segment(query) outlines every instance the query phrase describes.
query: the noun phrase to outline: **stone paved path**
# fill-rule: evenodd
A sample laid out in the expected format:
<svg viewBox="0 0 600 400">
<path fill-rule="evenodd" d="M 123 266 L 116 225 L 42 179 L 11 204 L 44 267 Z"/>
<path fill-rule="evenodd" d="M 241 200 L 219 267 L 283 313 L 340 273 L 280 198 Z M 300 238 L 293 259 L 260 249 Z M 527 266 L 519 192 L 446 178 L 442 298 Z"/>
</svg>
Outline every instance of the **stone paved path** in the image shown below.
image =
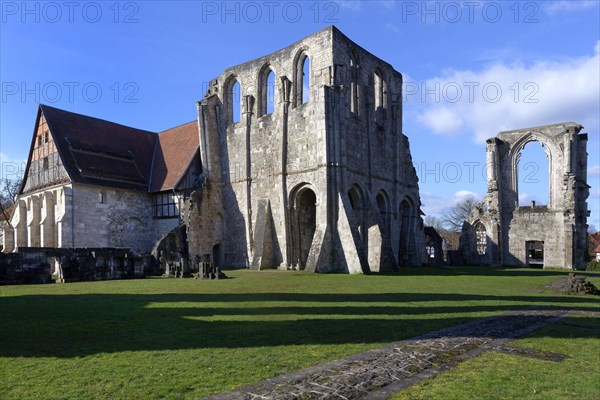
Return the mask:
<svg viewBox="0 0 600 400">
<path fill-rule="evenodd" d="M 493 350 L 530 357 L 542 358 L 551 361 L 559 361 L 567 356 L 505 346 L 508 341 L 527 334 L 556 321 L 571 313 L 583 312 L 552 308 L 528 308 L 444 329 L 330 362 L 256 383 L 231 391 L 205 397 L 205 400 L 374 400 L 385 399 L 394 393 L 449 368 L 466 359 L 474 357 L 486 351 Z M 600 313 L 584 312 L 599 317 Z"/>
</svg>

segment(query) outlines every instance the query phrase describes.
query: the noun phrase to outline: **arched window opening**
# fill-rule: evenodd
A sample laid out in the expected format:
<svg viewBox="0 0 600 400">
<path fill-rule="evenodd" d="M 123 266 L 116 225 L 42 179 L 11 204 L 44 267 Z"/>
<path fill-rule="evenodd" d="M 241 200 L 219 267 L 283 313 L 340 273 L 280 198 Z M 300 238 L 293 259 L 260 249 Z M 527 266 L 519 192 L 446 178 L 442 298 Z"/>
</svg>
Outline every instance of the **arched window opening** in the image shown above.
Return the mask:
<svg viewBox="0 0 600 400">
<path fill-rule="evenodd" d="M 276 76 L 274 71 L 270 65 L 265 65 L 259 74 L 258 99 L 258 115 L 259 117 L 273 113 L 275 111 L 276 97 L 277 91 Z"/>
<path fill-rule="evenodd" d="M 266 114 L 270 114 L 274 112 L 275 108 L 275 92 L 276 84 L 274 71 L 270 70 L 267 76 L 266 82 L 267 86 L 266 110 Z"/>
<path fill-rule="evenodd" d="M 349 62 L 350 66 L 350 111 L 358 116 L 360 114 L 359 109 L 359 104 L 358 81 L 358 65 L 356 61 L 356 56 L 352 55 Z"/>
<path fill-rule="evenodd" d="M 311 92 L 310 92 L 312 83 L 311 74 L 311 60 L 305 50 L 300 50 L 294 59 L 293 72 L 293 91 L 291 100 L 294 107 L 307 103 L 311 101 Z"/>
<path fill-rule="evenodd" d="M 376 70 L 374 74 L 374 102 L 375 114 L 376 120 L 380 122 L 384 120 L 386 116 L 387 102 L 387 84 L 379 70 Z"/>
<path fill-rule="evenodd" d="M 541 143 L 536 141 L 525 145 L 518 157 L 517 174 L 517 183 L 518 205 L 521 206 L 546 205 L 550 205 L 549 200 L 550 185 L 549 176 L 549 155 L 545 146 Z"/>
<path fill-rule="evenodd" d="M 231 77 L 225 86 L 225 100 L 224 98 L 226 113 L 227 111 L 227 122 L 228 124 L 240 122 L 241 118 L 241 86 L 235 77 Z"/>
<path fill-rule="evenodd" d="M 310 74 L 311 70 L 311 65 L 309 56 L 305 56 L 302 65 L 302 72 L 301 77 L 302 75 L 301 90 L 301 103 L 303 104 L 308 102 L 311 100 L 310 96 L 311 78 Z"/>
<path fill-rule="evenodd" d="M 485 255 L 487 252 L 487 234 L 485 226 L 480 222 L 476 224 L 475 228 L 476 244 L 476 248 L 477 254 L 481 255 Z"/>
<path fill-rule="evenodd" d="M 232 87 L 232 108 L 233 123 L 238 123 L 241 119 L 241 87 L 239 82 L 235 81 Z"/>
<path fill-rule="evenodd" d="M 430 236 L 426 236 L 426 244 L 425 249 L 426 247 L 427 261 L 429 263 L 433 263 L 435 259 L 436 254 L 435 251 L 435 239 Z"/>
</svg>

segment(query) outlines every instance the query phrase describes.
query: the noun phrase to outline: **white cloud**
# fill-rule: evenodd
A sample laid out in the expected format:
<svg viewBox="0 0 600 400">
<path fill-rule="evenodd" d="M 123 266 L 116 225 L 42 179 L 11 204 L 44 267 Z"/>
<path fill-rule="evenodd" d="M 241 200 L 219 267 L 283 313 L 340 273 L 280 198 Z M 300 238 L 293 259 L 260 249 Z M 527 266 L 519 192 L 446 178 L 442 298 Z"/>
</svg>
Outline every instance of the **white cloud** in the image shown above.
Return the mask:
<svg viewBox="0 0 600 400">
<path fill-rule="evenodd" d="M 422 208 L 426 215 L 431 215 L 438 214 L 445 208 L 453 201 L 453 196 L 443 196 L 430 192 L 420 191 L 420 197 L 422 204 Z"/>
<path fill-rule="evenodd" d="M 395 8 L 396 0 L 379 0 L 378 3 L 386 9 L 388 10 L 392 10 Z"/>
<path fill-rule="evenodd" d="M 597 131 L 600 125 L 598 111 L 600 107 L 600 59 L 599 54 L 600 42 L 596 43 L 593 55 L 568 60 L 554 61 L 538 61 L 528 66 L 518 61 L 511 64 L 501 63 L 493 64 L 479 71 L 465 70 L 447 70 L 442 75 L 420 83 L 405 81 L 405 99 L 407 105 L 417 109 L 416 120 L 434 133 L 450 135 L 471 132 L 478 143 L 495 135 L 500 131 L 553 123 L 571 121 L 580 123 L 590 131 Z"/>
<path fill-rule="evenodd" d="M 420 197 L 422 204 L 422 208 L 426 215 L 437 215 L 450 206 L 455 204 L 467 196 L 472 196 L 477 199 L 481 199 L 480 195 L 474 192 L 466 190 L 460 190 L 451 195 L 440 195 L 435 193 L 424 191 L 420 191 Z"/>
<path fill-rule="evenodd" d="M 562 0 L 560 1 L 554 1 L 545 3 L 544 8 L 547 13 L 552 15 L 562 13 L 562 12 L 579 11 L 589 9 L 594 7 L 599 4 L 597 0 L 586 0 L 578 1 L 572 0 L 566 1 Z"/>
<path fill-rule="evenodd" d="M 387 23 L 386 26 L 386 30 L 391 31 L 389 32 L 397 33 L 397 34 L 401 33 L 401 32 L 400 28 L 396 25 L 392 23 Z"/>
<path fill-rule="evenodd" d="M 362 1 L 358 0 L 337 0 L 337 2 L 340 8 L 341 9 L 353 11 L 357 11 L 361 10 L 362 6 Z"/>
<path fill-rule="evenodd" d="M 600 176 L 600 165 L 596 165 L 594 166 L 589 166 L 587 171 L 588 177 L 591 177 Z"/>
<path fill-rule="evenodd" d="M 466 197 L 470 196 L 474 197 L 478 199 L 479 197 L 480 196 L 476 193 L 471 191 L 466 190 L 462 190 L 460 191 L 456 191 L 454 195 L 457 200 L 460 200 Z"/>
<path fill-rule="evenodd" d="M 441 134 L 452 134 L 460 133 L 464 126 L 464 121 L 460 115 L 453 111 L 450 107 L 442 106 L 437 107 L 425 110 L 422 114 L 417 114 L 417 119 L 422 123 L 428 126 L 434 133 Z"/>
</svg>

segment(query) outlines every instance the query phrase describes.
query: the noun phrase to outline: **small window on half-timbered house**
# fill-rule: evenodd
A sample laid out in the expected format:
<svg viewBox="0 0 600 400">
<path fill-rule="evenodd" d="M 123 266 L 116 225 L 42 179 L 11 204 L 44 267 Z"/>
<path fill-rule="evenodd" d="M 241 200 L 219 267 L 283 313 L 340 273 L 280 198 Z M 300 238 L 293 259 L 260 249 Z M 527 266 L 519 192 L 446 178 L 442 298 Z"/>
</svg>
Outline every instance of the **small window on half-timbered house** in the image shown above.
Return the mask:
<svg viewBox="0 0 600 400">
<path fill-rule="evenodd" d="M 179 208 L 176 199 L 172 193 L 159 193 L 154 195 L 153 214 L 154 218 L 175 218 L 179 216 Z"/>
</svg>

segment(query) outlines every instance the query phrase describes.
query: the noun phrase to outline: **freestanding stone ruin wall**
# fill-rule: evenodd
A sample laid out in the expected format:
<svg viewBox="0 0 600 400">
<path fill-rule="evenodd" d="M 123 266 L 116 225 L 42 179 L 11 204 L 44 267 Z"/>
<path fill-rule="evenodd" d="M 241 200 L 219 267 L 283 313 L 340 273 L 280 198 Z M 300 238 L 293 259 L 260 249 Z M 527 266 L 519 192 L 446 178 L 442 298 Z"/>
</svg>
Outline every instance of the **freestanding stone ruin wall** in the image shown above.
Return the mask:
<svg viewBox="0 0 600 400">
<path fill-rule="evenodd" d="M 576 269 L 585 267 L 584 256 L 587 245 L 587 198 L 590 192 L 587 182 L 587 134 L 581 133 L 583 126 L 570 122 L 503 132 L 487 141 L 487 165 L 488 191 L 483 203 L 470 216 L 463 229 L 462 248 L 466 260 L 473 264 L 496 264 L 526 266 L 540 264 L 544 266 Z M 543 145 L 549 164 L 549 204 L 524 206 L 519 205 L 518 166 L 521 153 L 526 144 L 535 140 Z"/>
<path fill-rule="evenodd" d="M 188 226 L 190 256 L 211 259 L 216 264 L 238 267 L 265 268 L 295 268 L 321 272 L 343 272 L 356 273 L 397 269 L 397 265 L 421 265 L 424 247 L 417 177 L 411 161 L 408 139 L 402 132 L 401 75 L 394 68 L 353 43 L 334 27 L 329 27 L 280 51 L 228 69 L 210 83 L 204 99 L 197 104 L 204 182 L 203 187 L 192 196 Z"/>
</svg>

